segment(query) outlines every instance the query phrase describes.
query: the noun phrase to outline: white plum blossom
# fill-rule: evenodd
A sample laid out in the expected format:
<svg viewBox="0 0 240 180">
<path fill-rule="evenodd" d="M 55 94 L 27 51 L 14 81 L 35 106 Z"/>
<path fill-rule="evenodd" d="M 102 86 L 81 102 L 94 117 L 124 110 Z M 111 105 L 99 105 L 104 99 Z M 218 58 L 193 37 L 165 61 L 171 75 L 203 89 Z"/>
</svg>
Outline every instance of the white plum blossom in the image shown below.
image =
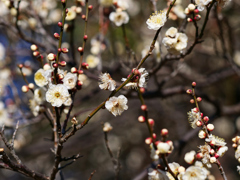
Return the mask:
<svg viewBox="0 0 240 180">
<path fill-rule="evenodd" d="M 197 127 L 196 123 L 198 122 L 196 121 L 201 121 L 201 116 L 200 112 L 196 112 L 195 109 L 191 109 L 191 111 L 187 113 L 188 115 L 188 120 L 192 128 L 195 129 Z"/>
<path fill-rule="evenodd" d="M 62 84 L 54 85 L 53 83 L 51 86 L 50 84 L 48 91 L 46 93 L 46 101 L 50 103 L 51 103 L 51 105 L 55 107 L 59 107 L 63 105 L 68 99 L 70 96 L 70 95 L 66 86 Z"/>
<path fill-rule="evenodd" d="M 141 87 L 139 88 L 143 87 L 145 88 L 147 84 L 148 76 L 149 75 L 145 68 L 141 68 L 138 70 L 140 74 L 140 77 L 138 81 L 136 82 L 130 82 L 125 85 L 125 86 L 130 88 L 135 89 L 139 87 Z M 123 81 L 123 82 L 127 80 L 126 78 L 122 78 L 121 81 Z"/>
<path fill-rule="evenodd" d="M 214 145 L 219 146 L 225 146 L 227 144 L 223 138 L 219 138 L 218 136 L 213 136 L 215 135 L 210 134 L 208 138 L 205 139 L 206 142 L 209 142 L 214 141 Z"/>
<path fill-rule="evenodd" d="M 160 12 L 156 12 L 152 14 L 146 22 L 148 26 L 149 29 L 157 30 L 164 25 L 167 20 L 166 13 L 166 11 L 158 11 Z"/>
<path fill-rule="evenodd" d="M 173 27 L 170 27 L 166 32 L 165 36 L 162 41 L 164 45 L 167 49 L 170 52 L 168 53 L 177 54 L 182 53 L 183 49 L 185 49 L 187 46 L 188 39 L 187 35 L 183 33 L 179 33 L 177 29 Z"/>
<path fill-rule="evenodd" d="M 190 166 L 190 167 L 186 169 L 186 171 L 182 176 L 182 180 L 205 180 L 207 177 L 207 172 L 202 169 L 202 168 L 195 166 Z"/>
<path fill-rule="evenodd" d="M 68 12 L 65 19 L 67 20 L 65 21 L 70 21 L 75 19 L 77 14 L 76 15 L 75 9 L 77 9 L 73 6 L 70 8 L 68 8 Z"/>
<path fill-rule="evenodd" d="M 72 103 L 73 102 L 71 97 L 69 97 L 64 103 L 65 106 L 70 106 Z"/>
<path fill-rule="evenodd" d="M 106 109 L 114 115 L 114 116 L 121 115 L 123 111 L 128 109 L 127 102 L 128 101 L 126 97 L 123 95 L 119 95 L 121 96 L 115 97 L 116 96 L 110 97 L 111 98 L 107 101 L 106 101 L 105 105 Z"/>
<path fill-rule="evenodd" d="M 203 155 L 202 161 L 204 165 L 205 164 L 208 168 L 211 168 L 210 157 L 211 159 L 210 152 L 211 147 L 210 146 L 206 144 L 207 145 L 200 146 L 199 149 L 200 147 L 200 151 Z"/>
<path fill-rule="evenodd" d="M 148 180 L 168 180 L 168 178 L 164 173 L 154 169 L 150 168 L 148 174 Z"/>
<path fill-rule="evenodd" d="M 238 146 L 236 151 L 235 152 L 235 158 L 238 159 L 240 158 L 240 146 Z"/>
<path fill-rule="evenodd" d="M 170 163 L 168 164 L 170 169 L 171 169 L 175 176 L 178 174 L 178 170 L 180 166 L 178 163 L 174 162 L 172 163 Z M 170 180 L 174 180 L 175 179 L 168 171 L 167 174 L 166 174 Z M 179 176 L 178 178 L 180 179 Z"/>
<path fill-rule="evenodd" d="M 158 161 L 159 157 L 157 153 L 156 152 L 156 151 L 153 146 L 153 143 L 151 143 L 150 146 L 151 153 L 150 154 L 151 159 L 155 161 Z"/>
<path fill-rule="evenodd" d="M 184 10 L 182 6 L 180 5 L 175 5 L 172 9 L 173 13 L 176 14 L 177 17 L 183 19 L 186 17 L 186 13 L 185 15 Z"/>
<path fill-rule="evenodd" d="M 38 101 L 34 98 L 29 100 L 29 105 L 30 109 L 35 117 L 38 116 L 38 115 L 42 108 L 41 107 Z"/>
<path fill-rule="evenodd" d="M 187 164 L 192 164 L 194 161 L 196 153 L 195 151 L 191 151 L 187 153 L 186 153 L 184 157 L 185 162 L 189 163 Z"/>
<path fill-rule="evenodd" d="M 99 57 L 92 55 L 88 55 L 86 58 L 86 62 L 89 66 L 89 68 L 95 68 L 100 62 L 100 61 Z"/>
<path fill-rule="evenodd" d="M 167 143 L 163 142 L 159 142 L 157 146 L 157 154 L 164 154 L 169 152 L 171 148 L 171 146 Z"/>
<path fill-rule="evenodd" d="M 222 146 L 224 147 L 220 147 L 217 152 L 217 154 L 221 157 L 227 152 L 228 148 L 227 146 Z"/>
<path fill-rule="evenodd" d="M 119 8 L 115 11 L 117 12 L 114 12 L 110 13 L 109 18 L 112 22 L 114 22 L 116 26 L 121 26 L 123 24 L 127 24 L 129 20 L 129 17 L 127 13 L 123 11 Z"/>
<path fill-rule="evenodd" d="M 76 86 L 77 78 L 77 74 L 75 74 L 68 72 L 70 73 L 68 73 L 64 76 L 63 83 L 67 88 L 68 89 L 72 89 Z"/>
<path fill-rule="evenodd" d="M 207 6 L 210 2 L 211 4 L 212 0 L 195 0 L 195 2 L 199 11 L 203 11 L 205 6 Z"/>
<path fill-rule="evenodd" d="M 113 91 L 114 90 L 116 86 L 116 82 L 112 79 L 109 73 L 103 73 L 105 74 L 101 74 L 99 78 L 100 80 L 99 86 L 100 88 L 101 89 Z"/>
<path fill-rule="evenodd" d="M 53 70 L 52 69 L 48 70 L 39 69 L 35 74 L 34 76 L 34 80 L 36 84 L 40 87 L 42 87 L 46 85 L 50 82 L 51 82 L 51 74 Z"/>
</svg>

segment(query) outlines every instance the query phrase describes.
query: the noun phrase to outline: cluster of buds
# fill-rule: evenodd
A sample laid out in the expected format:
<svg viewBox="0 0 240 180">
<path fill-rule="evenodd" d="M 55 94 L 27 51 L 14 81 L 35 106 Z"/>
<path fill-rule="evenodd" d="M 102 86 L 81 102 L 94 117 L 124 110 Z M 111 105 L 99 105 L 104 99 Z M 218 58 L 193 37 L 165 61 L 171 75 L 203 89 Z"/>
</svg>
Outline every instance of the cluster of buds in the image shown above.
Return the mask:
<svg viewBox="0 0 240 180">
<path fill-rule="evenodd" d="M 238 161 L 240 164 L 240 136 L 237 136 L 232 139 L 233 144 L 232 147 L 234 148 L 235 152 L 235 157 Z"/>
<path fill-rule="evenodd" d="M 190 22 L 194 21 L 198 21 L 202 18 L 201 17 L 198 13 L 199 13 L 199 11 L 194 4 L 189 4 L 187 8 L 186 8 L 184 12 L 185 12 L 186 15 L 193 15 L 193 18 L 188 18 L 187 21 Z"/>
</svg>

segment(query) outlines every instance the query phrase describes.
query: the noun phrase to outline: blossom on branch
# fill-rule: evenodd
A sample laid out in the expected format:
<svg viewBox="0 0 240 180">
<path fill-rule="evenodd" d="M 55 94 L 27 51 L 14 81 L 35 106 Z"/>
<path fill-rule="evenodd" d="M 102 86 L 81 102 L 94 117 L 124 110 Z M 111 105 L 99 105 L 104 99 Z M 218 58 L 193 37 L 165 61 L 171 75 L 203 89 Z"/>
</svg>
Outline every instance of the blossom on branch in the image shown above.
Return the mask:
<svg viewBox="0 0 240 180">
<path fill-rule="evenodd" d="M 107 101 L 106 100 L 105 106 L 107 110 L 111 112 L 114 116 L 121 115 L 123 111 L 128 109 L 127 102 L 128 101 L 126 97 L 123 95 L 121 95 L 117 97 L 114 96 L 112 97 Z"/>
<path fill-rule="evenodd" d="M 116 26 L 121 26 L 123 24 L 127 24 L 129 20 L 129 17 L 127 13 L 123 11 L 121 11 L 123 10 L 119 8 L 115 11 L 117 12 L 113 12 L 109 15 L 109 19 L 113 22 L 114 22 Z"/>
<path fill-rule="evenodd" d="M 99 78 L 101 82 L 99 84 L 100 89 L 108 90 L 112 91 L 114 90 L 116 86 L 116 82 L 112 79 L 109 73 L 103 73 L 105 74 L 101 74 Z"/>
<path fill-rule="evenodd" d="M 156 12 L 152 14 L 146 22 L 148 26 L 149 29 L 157 30 L 163 26 L 167 20 L 166 13 L 166 11 L 161 11 L 157 12 L 156 10 Z"/>
<path fill-rule="evenodd" d="M 63 105 L 68 99 L 70 96 L 70 95 L 66 86 L 62 84 L 54 85 L 53 83 L 49 88 L 47 92 L 46 93 L 46 101 L 50 103 L 51 103 L 51 105 L 55 107 L 59 107 Z"/>
</svg>

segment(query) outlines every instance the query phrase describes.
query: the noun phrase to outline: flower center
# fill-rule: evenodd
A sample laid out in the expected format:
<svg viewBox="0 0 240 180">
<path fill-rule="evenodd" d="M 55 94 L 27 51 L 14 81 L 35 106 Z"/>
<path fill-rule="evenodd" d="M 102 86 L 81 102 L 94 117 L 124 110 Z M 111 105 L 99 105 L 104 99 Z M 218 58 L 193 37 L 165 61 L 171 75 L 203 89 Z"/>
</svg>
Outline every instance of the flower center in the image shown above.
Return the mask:
<svg viewBox="0 0 240 180">
<path fill-rule="evenodd" d="M 197 176 L 195 172 L 191 172 L 190 177 L 197 177 Z"/>
<path fill-rule="evenodd" d="M 36 73 L 35 78 L 35 79 L 39 81 L 44 81 L 45 79 L 45 77 L 41 74 L 43 73 L 40 72 Z"/>
<path fill-rule="evenodd" d="M 58 92 L 56 92 L 55 95 L 56 98 L 59 98 L 60 97 L 60 93 Z"/>
</svg>

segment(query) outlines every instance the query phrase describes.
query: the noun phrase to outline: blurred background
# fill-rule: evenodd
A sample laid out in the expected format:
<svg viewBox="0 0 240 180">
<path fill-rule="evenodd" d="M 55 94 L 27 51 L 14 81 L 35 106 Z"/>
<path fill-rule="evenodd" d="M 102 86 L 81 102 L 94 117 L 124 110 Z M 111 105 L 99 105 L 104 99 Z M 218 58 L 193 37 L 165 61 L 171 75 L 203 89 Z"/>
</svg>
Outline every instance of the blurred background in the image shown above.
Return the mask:
<svg viewBox="0 0 240 180">
<path fill-rule="evenodd" d="M 161 43 L 167 29 L 174 26 L 188 35 L 188 49 L 194 41 L 195 35 L 195 28 L 193 23 L 188 23 L 184 10 L 190 2 L 183 0 L 179 4 L 183 7 L 173 7 L 170 18 L 162 29 L 158 39 L 156 47 L 152 54 L 143 65 L 150 74 L 146 91 L 143 95 L 149 112 L 149 117 L 155 120 L 154 132 L 159 140 L 161 128 L 167 128 L 169 132 L 168 140 L 173 140 L 175 149 L 168 157 L 168 162 L 176 162 L 185 167 L 189 166 L 183 159 L 186 152 L 193 150 L 198 151 L 200 145 L 204 145 L 204 141 L 198 138 L 198 129 L 193 130 L 188 123 L 187 114 L 195 106 L 189 102 L 192 97 L 185 93 L 193 81 L 197 82 L 196 92 L 203 100 L 200 104 L 200 109 L 210 120 L 215 126 L 214 134 L 225 139 L 229 150 L 220 160 L 229 180 L 240 179 L 236 166 L 240 164 L 235 158 L 231 140 L 234 136 L 239 135 L 240 125 L 240 43 L 240 25 L 239 12 L 240 4 L 239 0 L 233 0 L 224 7 L 214 6 L 211 12 L 201 43 L 196 45 L 189 55 L 171 60 L 172 55 L 168 55 L 167 50 Z M 52 135 L 52 130 L 48 120 L 41 113 L 35 117 L 29 107 L 29 101 L 32 97 L 32 93 L 22 93 L 21 88 L 25 83 L 18 68 L 18 64 L 24 64 L 23 70 L 28 81 L 34 83 L 34 73 L 41 67 L 41 63 L 33 54 L 30 48 L 34 41 L 38 45 L 45 64 L 47 53 L 56 53 L 58 41 L 54 39 L 53 34 L 60 31 L 57 24 L 61 19 L 62 9 L 60 1 L 50 0 L 22 0 L 16 26 L 16 13 L 17 1 L 10 1 L 14 7 L 7 6 L 7 2 L 3 0 L 0 3 L 0 83 L 1 87 L 0 118 L 0 125 L 6 124 L 5 131 L 7 138 L 11 138 L 15 125 L 19 120 L 19 129 L 16 136 L 15 145 L 16 152 L 25 164 L 38 172 L 49 174 L 54 163 L 54 156 L 50 149 L 53 148 Z M 126 78 L 146 53 L 156 32 L 147 28 L 146 21 L 155 9 L 162 10 L 167 7 L 167 1 L 154 1 L 125 0 L 130 7 L 125 9 L 129 16 L 129 22 L 123 26 L 118 27 L 109 20 L 109 15 L 115 9 L 111 1 L 88 0 L 94 6 L 89 15 L 87 30 L 88 39 L 84 53 L 84 61 L 90 64 L 89 70 L 84 71 L 82 88 L 77 94 L 74 101 L 74 107 L 71 117 L 75 115 L 78 121 L 82 122 L 88 114 L 109 96 L 109 92 L 100 90 L 98 84 L 99 74 L 109 72 L 119 86 L 122 78 Z M 108 133 L 109 145 L 115 157 L 121 147 L 119 159 L 121 166 L 119 179 L 147 180 L 147 169 L 154 166 L 150 157 L 150 147 L 144 143 L 149 134 L 146 124 L 138 123 L 138 117 L 143 114 L 140 108 L 141 104 L 136 91 L 131 89 L 123 89 L 117 95 L 124 94 L 128 99 L 128 109 L 120 116 L 115 117 L 105 109 L 100 110 L 91 120 L 88 125 L 76 133 L 68 142 L 64 144 L 63 155 L 67 157 L 79 153 L 83 156 L 71 165 L 60 171 L 66 180 L 88 179 L 91 173 L 96 170 L 92 180 L 110 180 L 115 178 L 114 167 L 105 145 L 102 123 L 107 122 L 111 123 L 113 130 Z M 69 53 L 61 55 L 60 59 L 67 62 L 67 66 L 62 69 L 69 70 L 73 65 L 77 67 L 80 57 L 77 48 L 83 44 L 84 22 L 81 17 L 85 12 L 84 1 L 70 1 L 66 2 L 69 9 L 76 9 L 76 17 L 66 22 L 62 47 L 69 48 Z M 8 170 L 0 169 L 1 179 L 26 180 L 30 178 Z M 222 178 L 218 168 L 214 165 L 210 170 L 217 180 Z M 200 30 L 203 24 L 206 10 L 200 12 L 201 18 L 197 23 Z M 50 107 L 47 101 L 43 107 Z M 0 141 L 0 147 L 4 147 L 4 143 Z M 18 27 L 23 34 L 19 34 Z M 61 179 L 58 174 L 57 179 Z"/>
</svg>

